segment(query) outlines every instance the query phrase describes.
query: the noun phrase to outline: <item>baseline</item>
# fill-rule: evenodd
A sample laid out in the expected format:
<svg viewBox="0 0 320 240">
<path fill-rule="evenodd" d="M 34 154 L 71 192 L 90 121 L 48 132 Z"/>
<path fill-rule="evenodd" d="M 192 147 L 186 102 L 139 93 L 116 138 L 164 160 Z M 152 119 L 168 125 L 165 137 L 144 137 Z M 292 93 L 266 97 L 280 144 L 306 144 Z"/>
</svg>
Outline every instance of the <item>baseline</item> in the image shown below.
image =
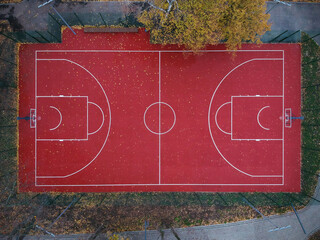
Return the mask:
<svg viewBox="0 0 320 240">
<path fill-rule="evenodd" d="M 101 129 L 104 124 L 105 120 L 105 116 L 103 111 L 100 106 L 93 102 L 88 102 L 88 104 L 91 104 L 97 107 L 100 111 L 102 115 L 102 117 L 103 119 L 101 124 L 99 128 L 95 131 L 90 133 L 88 131 L 88 135 L 91 135 L 96 133 Z"/>
<path fill-rule="evenodd" d="M 62 119 L 62 115 L 60 111 L 60 110 L 53 106 L 50 106 L 50 108 L 55 109 L 59 114 L 59 122 L 57 126 L 48 130 L 52 131 L 56 129 L 61 125 Z"/>
</svg>

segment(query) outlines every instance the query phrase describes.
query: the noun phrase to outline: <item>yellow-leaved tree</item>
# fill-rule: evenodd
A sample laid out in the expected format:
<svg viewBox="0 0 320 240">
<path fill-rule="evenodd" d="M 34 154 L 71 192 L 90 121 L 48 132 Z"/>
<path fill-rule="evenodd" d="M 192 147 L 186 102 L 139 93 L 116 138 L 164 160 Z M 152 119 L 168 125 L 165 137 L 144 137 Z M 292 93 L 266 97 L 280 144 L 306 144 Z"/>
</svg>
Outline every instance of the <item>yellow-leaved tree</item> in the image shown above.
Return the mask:
<svg viewBox="0 0 320 240">
<path fill-rule="evenodd" d="M 270 29 L 270 25 L 268 23 L 269 15 L 265 13 L 265 0 L 151 0 L 147 2 L 148 6 L 141 14 L 138 19 L 151 34 L 151 42 L 161 44 L 175 44 L 184 45 L 188 48 L 196 51 L 203 48 L 208 44 L 214 45 L 225 41 L 227 49 L 234 50 L 241 47 L 241 42 L 248 42 L 260 43 L 260 36 Z"/>
</svg>

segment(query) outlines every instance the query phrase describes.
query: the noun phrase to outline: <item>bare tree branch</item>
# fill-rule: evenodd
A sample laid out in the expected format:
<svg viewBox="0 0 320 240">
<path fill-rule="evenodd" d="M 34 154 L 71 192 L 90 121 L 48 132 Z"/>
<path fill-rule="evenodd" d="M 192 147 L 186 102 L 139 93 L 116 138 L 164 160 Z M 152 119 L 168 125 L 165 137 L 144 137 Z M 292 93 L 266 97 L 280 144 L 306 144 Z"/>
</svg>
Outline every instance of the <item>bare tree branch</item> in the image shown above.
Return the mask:
<svg viewBox="0 0 320 240">
<path fill-rule="evenodd" d="M 155 5 L 150 1 L 146 1 L 150 6 L 165 13 L 167 12 L 163 9 Z"/>
<path fill-rule="evenodd" d="M 177 0 L 166 0 L 169 5 L 167 9 L 166 10 L 157 6 L 152 2 L 150 1 L 146 1 L 150 6 L 165 13 L 166 13 L 165 19 L 166 18 L 167 18 L 168 15 L 173 8 L 175 3 L 176 5 L 176 9 L 179 10 L 178 8 L 178 4 Z"/>
</svg>

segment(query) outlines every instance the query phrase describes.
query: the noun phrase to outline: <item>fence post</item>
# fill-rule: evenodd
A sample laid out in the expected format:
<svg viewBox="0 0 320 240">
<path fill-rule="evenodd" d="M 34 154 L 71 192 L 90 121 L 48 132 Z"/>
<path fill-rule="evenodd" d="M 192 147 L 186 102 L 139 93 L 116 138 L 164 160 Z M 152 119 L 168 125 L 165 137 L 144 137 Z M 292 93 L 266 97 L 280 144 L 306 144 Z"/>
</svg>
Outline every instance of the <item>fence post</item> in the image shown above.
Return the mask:
<svg viewBox="0 0 320 240">
<path fill-rule="evenodd" d="M 288 198 L 290 198 L 295 201 L 303 205 L 304 206 L 306 206 L 306 204 L 302 202 L 298 199 L 295 198 L 289 194 L 286 195 L 290 197 Z"/>
<path fill-rule="evenodd" d="M 267 195 L 268 194 L 263 193 L 264 196 L 268 199 L 274 203 L 279 207 L 282 207 L 280 204 Z"/>
<path fill-rule="evenodd" d="M 300 219 L 297 212 L 292 203 L 291 204 L 291 205 L 297 218 L 302 229 L 304 233 L 305 235 L 306 233 L 306 232 Z"/>
<path fill-rule="evenodd" d="M 47 32 L 59 42 L 61 41 L 53 34 L 47 30 Z"/>
<path fill-rule="evenodd" d="M 319 202 L 320 204 L 320 200 L 317 199 L 307 194 L 302 192 L 302 194 L 314 200 L 315 201 Z"/>
<path fill-rule="evenodd" d="M 27 35 L 36 40 L 37 42 L 42 43 L 41 41 L 40 41 L 36 38 L 27 32 L 25 32 L 26 34 Z"/>
<path fill-rule="evenodd" d="M 287 32 L 289 31 L 287 30 L 278 35 L 276 37 L 269 41 L 269 43 L 273 42 L 273 41 Z"/>
<path fill-rule="evenodd" d="M 13 38 L 8 35 L 4 34 L 5 33 L 0 32 L 0 34 L 11 40 L 15 42 L 19 42 L 19 41 Z"/>
<path fill-rule="evenodd" d="M 101 18 L 104 23 L 104 25 L 107 25 L 100 12 L 99 14 Z"/>
<path fill-rule="evenodd" d="M 317 58 L 313 60 L 306 63 L 303 63 L 302 66 L 308 65 L 309 64 L 320 60 L 320 58 Z"/>
<path fill-rule="evenodd" d="M 61 27 L 63 25 L 59 23 L 57 19 L 56 21 L 56 18 L 50 13 L 48 13 L 51 18 Z"/>
<path fill-rule="evenodd" d="M 299 32 L 301 31 L 299 30 L 296 31 L 288 36 L 278 41 L 281 42 L 290 37 L 294 35 Z"/>
<path fill-rule="evenodd" d="M 220 198 L 226 205 L 226 206 L 230 206 L 229 205 L 225 199 L 218 193 L 217 194 Z"/>
<path fill-rule="evenodd" d="M 36 33 L 46 41 L 49 43 L 51 42 L 40 33 L 41 32 L 35 31 Z"/>
<path fill-rule="evenodd" d="M 80 18 L 79 17 L 74 11 L 73 13 L 76 17 L 77 19 L 84 28 L 84 25 Z"/>
<path fill-rule="evenodd" d="M 15 65 L 17 65 L 17 64 L 7 60 L 0 57 L 0 61 L 1 60 L 8 63 Z"/>
<path fill-rule="evenodd" d="M 72 28 L 71 27 L 62 16 L 52 5 L 51 7 L 61 19 L 73 33 L 75 36 L 76 34 Z"/>
<path fill-rule="evenodd" d="M 320 35 L 320 33 L 317 34 L 311 37 L 306 40 L 302 41 L 302 43 L 306 42 Z"/>
</svg>

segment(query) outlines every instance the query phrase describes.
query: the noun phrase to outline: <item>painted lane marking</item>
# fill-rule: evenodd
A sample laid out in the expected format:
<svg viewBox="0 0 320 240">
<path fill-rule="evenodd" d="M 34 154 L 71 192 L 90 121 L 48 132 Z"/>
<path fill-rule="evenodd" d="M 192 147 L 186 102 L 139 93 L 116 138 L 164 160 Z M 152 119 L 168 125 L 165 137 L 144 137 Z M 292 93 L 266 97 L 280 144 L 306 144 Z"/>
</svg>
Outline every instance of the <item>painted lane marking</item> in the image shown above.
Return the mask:
<svg viewBox="0 0 320 240">
<path fill-rule="evenodd" d="M 50 129 L 50 131 L 52 131 L 56 129 L 61 125 L 62 119 L 62 115 L 60 111 L 60 110 L 53 106 L 50 106 L 50 108 L 54 109 L 58 112 L 60 117 L 58 125 L 55 127 Z"/>
<path fill-rule="evenodd" d="M 231 104 L 231 102 L 227 102 L 223 104 L 217 109 L 215 116 L 215 122 L 220 131 L 221 131 L 226 134 L 231 135 L 231 132 L 227 132 L 221 129 L 218 123 L 217 118 L 218 113 L 223 106 L 229 104 Z"/>
<path fill-rule="evenodd" d="M 97 107 L 98 107 L 98 108 L 100 111 L 102 115 L 102 117 L 103 119 L 101 124 L 99 128 L 95 131 L 90 133 L 88 131 L 88 135 L 91 135 L 96 133 L 101 129 L 104 124 L 105 120 L 105 115 L 103 111 L 100 106 L 93 102 L 88 102 L 88 104 L 91 104 Z"/>
<path fill-rule="evenodd" d="M 262 108 L 261 108 L 257 115 L 257 121 L 261 128 L 265 129 L 266 130 L 270 130 L 270 129 L 263 126 L 262 125 L 260 122 L 260 115 L 263 110 L 270 107 L 271 106 L 266 106 Z"/>
</svg>

